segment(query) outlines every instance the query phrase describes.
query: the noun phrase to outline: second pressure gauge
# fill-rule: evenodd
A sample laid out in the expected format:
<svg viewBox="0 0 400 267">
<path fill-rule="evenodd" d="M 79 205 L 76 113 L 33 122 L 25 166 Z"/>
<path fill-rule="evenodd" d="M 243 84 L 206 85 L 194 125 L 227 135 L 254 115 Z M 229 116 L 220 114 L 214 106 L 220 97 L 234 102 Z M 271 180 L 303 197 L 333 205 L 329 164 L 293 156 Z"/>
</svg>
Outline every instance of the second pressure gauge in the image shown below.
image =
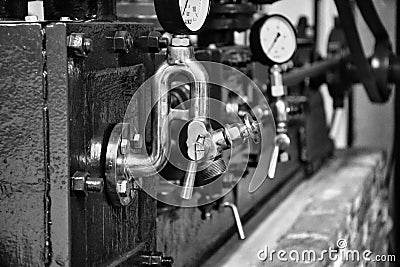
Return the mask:
<svg viewBox="0 0 400 267">
<path fill-rule="evenodd" d="M 174 34 L 194 34 L 198 32 L 203 26 L 206 20 L 209 11 L 210 5 L 210 0 L 156 0 L 154 1 L 157 17 L 162 27 L 168 32 Z"/>
<path fill-rule="evenodd" d="M 293 56 L 297 48 L 296 33 L 294 28 L 288 19 L 280 15 L 268 15 L 261 18 L 253 24 L 250 35 L 250 45 L 254 58 L 264 64 L 281 64 L 290 60 Z"/>
</svg>

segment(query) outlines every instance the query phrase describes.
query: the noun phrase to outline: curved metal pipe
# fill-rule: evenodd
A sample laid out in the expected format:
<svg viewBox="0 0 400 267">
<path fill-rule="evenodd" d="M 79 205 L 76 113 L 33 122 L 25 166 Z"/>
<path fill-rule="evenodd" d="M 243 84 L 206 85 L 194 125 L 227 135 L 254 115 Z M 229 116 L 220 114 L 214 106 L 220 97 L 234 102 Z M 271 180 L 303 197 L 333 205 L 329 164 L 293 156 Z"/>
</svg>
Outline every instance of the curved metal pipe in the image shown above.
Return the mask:
<svg viewBox="0 0 400 267">
<path fill-rule="evenodd" d="M 152 111 L 152 142 L 150 155 L 129 153 L 125 159 L 125 166 L 130 170 L 130 174 L 136 177 L 146 177 L 154 175 L 163 168 L 167 161 L 167 155 L 170 149 L 169 125 L 170 117 L 169 119 L 170 108 L 168 94 L 171 88 L 171 84 L 176 78 L 176 74 L 184 75 L 189 79 L 190 83 L 191 104 L 189 113 L 191 119 L 207 120 L 209 112 L 209 95 L 207 82 L 208 78 L 207 72 L 201 64 L 195 60 L 193 47 L 168 47 L 168 58 L 158 69 L 152 82 L 152 102 L 153 106 Z"/>
<path fill-rule="evenodd" d="M 190 112 L 190 118 L 204 120 L 209 116 L 209 98 L 208 79 L 208 75 L 204 67 L 195 59 L 194 55 L 194 51 L 193 47 L 179 46 L 178 47 L 170 46 L 168 49 L 168 55 L 169 55 L 167 60 L 168 64 L 172 65 L 175 71 L 178 71 L 188 77 L 190 81 L 190 95 L 191 99 Z"/>
</svg>

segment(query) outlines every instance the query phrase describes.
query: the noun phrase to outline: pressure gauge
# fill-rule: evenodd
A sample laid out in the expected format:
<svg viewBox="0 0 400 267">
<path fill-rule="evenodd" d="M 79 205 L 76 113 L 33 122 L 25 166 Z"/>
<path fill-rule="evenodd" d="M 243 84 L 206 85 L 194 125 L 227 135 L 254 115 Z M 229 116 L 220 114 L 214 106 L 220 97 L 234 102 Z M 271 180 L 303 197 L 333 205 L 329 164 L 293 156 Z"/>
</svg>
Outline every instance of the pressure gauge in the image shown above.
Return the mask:
<svg viewBox="0 0 400 267">
<path fill-rule="evenodd" d="M 264 64 L 281 64 L 290 60 L 296 51 L 297 45 L 295 29 L 288 19 L 280 15 L 267 15 L 254 23 L 251 30 L 250 37 L 250 45 L 254 58 Z"/>
<path fill-rule="evenodd" d="M 194 34 L 201 30 L 206 20 L 209 11 L 210 5 L 210 0 L 156 0 L 154 1 L 156 13 L 159 21 L 164 30 L 173 34 Z"/>
</svg>

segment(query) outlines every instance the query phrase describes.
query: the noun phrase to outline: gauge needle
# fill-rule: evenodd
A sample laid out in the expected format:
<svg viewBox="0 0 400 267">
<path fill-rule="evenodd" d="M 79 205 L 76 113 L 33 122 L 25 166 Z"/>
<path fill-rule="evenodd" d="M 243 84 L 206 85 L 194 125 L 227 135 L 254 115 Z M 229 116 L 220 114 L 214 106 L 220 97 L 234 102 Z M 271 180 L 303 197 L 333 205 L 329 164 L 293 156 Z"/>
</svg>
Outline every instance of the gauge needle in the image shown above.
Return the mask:
<svg viewBox="0 0 400 267">
<path fill-rule="evenodd" d="M 268 50 L 269 53 L 273 47 L 281 35 L 279 32 L 278 32 L 271 45 Z"/>
<path fill-rule="evenodd" d="M 185 3 L 183 11 L 182 10 L 182 14 L 183 16 L 185 11 L 189 0 L 186 0 L 186 3 Z"/>
</svg>

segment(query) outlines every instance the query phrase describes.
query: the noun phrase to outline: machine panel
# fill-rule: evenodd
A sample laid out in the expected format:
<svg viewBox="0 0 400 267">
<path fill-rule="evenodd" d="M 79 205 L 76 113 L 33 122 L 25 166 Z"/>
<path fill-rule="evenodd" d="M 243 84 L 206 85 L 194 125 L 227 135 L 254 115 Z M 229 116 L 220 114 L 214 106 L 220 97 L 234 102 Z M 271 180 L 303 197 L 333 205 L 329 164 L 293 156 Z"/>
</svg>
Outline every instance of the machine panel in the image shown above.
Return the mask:
<svg viewBox="0 0 400 267">
<path fill-rule="evenodd" d="M 44 62 L 42 55 L 42 42 L 43 36 L 40 24 L 0 24 L 0 55 L 2 59 L 0 66 L 0 86 L 1 92 L 0 103 L 0 125 L 0 149 L 1 153 L 0 184 L 0 266 L 28 266 L 33 263 L 39 265 L 44 261 L 45 243 L 49 234 L 45 228 L 45 208 L 44 203 L 49 191 L 45 184 L 49 182 L 49 173 L 46 167 L 46 161 L 48 140 L 46 140 L 44 124 L 46 100 L 46 96 L 42 86 L 43 80 L 42 73 Z"/>
</svg>

